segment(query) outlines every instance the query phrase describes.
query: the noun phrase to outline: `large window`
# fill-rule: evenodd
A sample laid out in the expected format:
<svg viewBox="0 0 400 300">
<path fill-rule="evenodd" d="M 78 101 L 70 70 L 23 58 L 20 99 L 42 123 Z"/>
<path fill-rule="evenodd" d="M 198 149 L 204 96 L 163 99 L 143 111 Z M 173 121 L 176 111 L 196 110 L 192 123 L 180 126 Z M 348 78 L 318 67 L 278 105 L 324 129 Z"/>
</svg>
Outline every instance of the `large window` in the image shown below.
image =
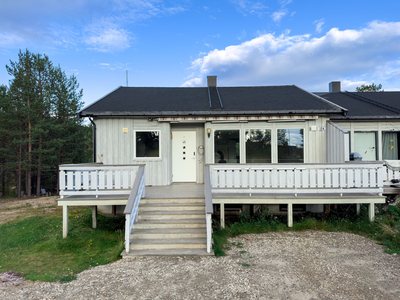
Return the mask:
<svg viewBox="0 0 400 300">
<path fill-rule="evenodd" d="M 136 148 L 135 157 L 138 158 L 144 158 L 148 157 L 152 158 L 156 158 L 160 157 L 160 131 L 135 131 L 135 144 Z"/>
<path fill-rule="evenodd" d="M 214 130 L 214 141 L 215 159 L 215 163 L 240 163 L 240 149 L 239 130 Z"/>
<path fill-rule="evenodd" d="M 271 163 L 271 130 L 255 130 L 251 129 L 245 131 L 246 155 L 246 163 Z"/>
<path fill-rule="evenodd" d="M 399 158 L 399 153 L 400 133 L 398 132 L 383 132 L 382 135 L 382 159 L 387 160 L 398 160 Z"/>
<path fill-rule="evenodd" d="M 278 149 L 278 163 L 304 163 L 304 138 L 303 129 L 277 129 Z"/>
</svg>

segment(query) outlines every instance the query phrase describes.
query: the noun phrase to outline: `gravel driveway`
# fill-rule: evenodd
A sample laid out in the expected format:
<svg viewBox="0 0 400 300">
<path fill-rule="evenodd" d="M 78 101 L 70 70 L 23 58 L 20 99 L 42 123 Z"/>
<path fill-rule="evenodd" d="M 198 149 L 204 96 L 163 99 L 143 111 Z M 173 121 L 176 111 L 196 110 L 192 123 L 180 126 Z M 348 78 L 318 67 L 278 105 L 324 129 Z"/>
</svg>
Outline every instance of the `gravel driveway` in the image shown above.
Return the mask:
<svg viewBox="0 0 400 300">
<path fill-rule="evenodd" d="M 305 232 L 283 232 L 253 235 L 245 235 L 229 240 L 233 244 L 226 257 L 149 257 L 124 259 L 105 266 L 99 266 L 85 271 L 78 275 L 78 279 L 67 284 L 35 282 L 25 282 L 18 286 L 0 287 L 0 299 L 297 299 L 400 299 L 400 256 L 385 254 L 381 246 L 370 240 L 357 235 L 345 233 L 333 233 L 314 231 Z"/>
</svg>

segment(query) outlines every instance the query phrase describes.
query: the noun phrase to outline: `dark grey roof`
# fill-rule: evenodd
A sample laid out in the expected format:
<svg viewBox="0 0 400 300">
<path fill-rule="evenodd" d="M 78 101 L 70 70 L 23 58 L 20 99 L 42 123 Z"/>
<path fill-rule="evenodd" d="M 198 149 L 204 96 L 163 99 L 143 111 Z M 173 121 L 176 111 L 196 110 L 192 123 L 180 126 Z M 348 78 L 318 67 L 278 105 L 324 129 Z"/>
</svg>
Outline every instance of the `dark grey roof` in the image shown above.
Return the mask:
<svg viewBox="0 0 400 300">
<path fill-rule="evenodd" d="M 292 85 L 292 86 L 233 87 L 217 87 L 222 104 L 210 106 L 209 92 L 207 87 L 183 87 L 173 88 L 151 87 L 120 87 L 79 112 L 80 117 L 91 116 L 150 116 L 219 115 L 244 115 L 265 114 L 270 115 L 283 114 L 341 114 L 346 111 L 332 103 Z M 216 103 L 214 95 L 212 102 Z"/>
<path fill-rule="evenodd" d="M 346 116 L 335 115 L 330 117 L 333 119 L 352 119 L 356 120 L 381 119 L 400 119 L 400 92 L 338 92 L 336 93 L 316 93 L 320 96 L 330 101 L 348 109 L 348 112 Z"/>
</svg>

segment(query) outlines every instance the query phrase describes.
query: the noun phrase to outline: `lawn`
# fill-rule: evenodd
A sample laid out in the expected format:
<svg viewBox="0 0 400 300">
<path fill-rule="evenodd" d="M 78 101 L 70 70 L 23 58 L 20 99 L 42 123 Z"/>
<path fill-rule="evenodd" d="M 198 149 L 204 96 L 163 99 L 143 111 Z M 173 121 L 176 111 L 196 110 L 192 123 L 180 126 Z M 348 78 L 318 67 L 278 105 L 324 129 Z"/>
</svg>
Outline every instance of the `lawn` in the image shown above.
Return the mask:
<svg viewBox="0 0 400 300">
<path fill-rule="evenodd" d="M 87 208 L 74 211 L 70 213 L 69 234 L 67 238 L 62 239 L 62 217 L 59 212 L 48 215 L 34 216 L 18 221 L 0 225 L 0 273 L 11 270 L 30 280 L 51 281 L 69 281 L 76 278 L 76 274 L 90 267 L 109 263 L 119 259 L 124 246 L 124 220 L 99 216 L 97 229 L 92 228 L 91 210 Z"/>
</svg>

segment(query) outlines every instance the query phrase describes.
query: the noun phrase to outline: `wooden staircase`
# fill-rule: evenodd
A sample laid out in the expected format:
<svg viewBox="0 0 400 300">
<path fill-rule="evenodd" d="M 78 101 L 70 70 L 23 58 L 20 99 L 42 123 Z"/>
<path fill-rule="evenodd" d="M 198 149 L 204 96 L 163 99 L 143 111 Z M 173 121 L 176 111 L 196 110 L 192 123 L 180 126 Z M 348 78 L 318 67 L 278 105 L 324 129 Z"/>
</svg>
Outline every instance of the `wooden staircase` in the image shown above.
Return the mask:
<svg viewBox="0 0 400 300">
<path fill-rule="evenodd" d="M 214 255 L 213 251 L 207 254 L 205 207 L 205 202 L 204 198 L 168 198 L 166 199 L 144 198 L 140 201 L 139 210 L 139 221 L 134 224 L 130 236 L 130 249 L 129 253 L 123 252 L 121 256 L 151 256 L 174 255 Z"/>
</svg>

